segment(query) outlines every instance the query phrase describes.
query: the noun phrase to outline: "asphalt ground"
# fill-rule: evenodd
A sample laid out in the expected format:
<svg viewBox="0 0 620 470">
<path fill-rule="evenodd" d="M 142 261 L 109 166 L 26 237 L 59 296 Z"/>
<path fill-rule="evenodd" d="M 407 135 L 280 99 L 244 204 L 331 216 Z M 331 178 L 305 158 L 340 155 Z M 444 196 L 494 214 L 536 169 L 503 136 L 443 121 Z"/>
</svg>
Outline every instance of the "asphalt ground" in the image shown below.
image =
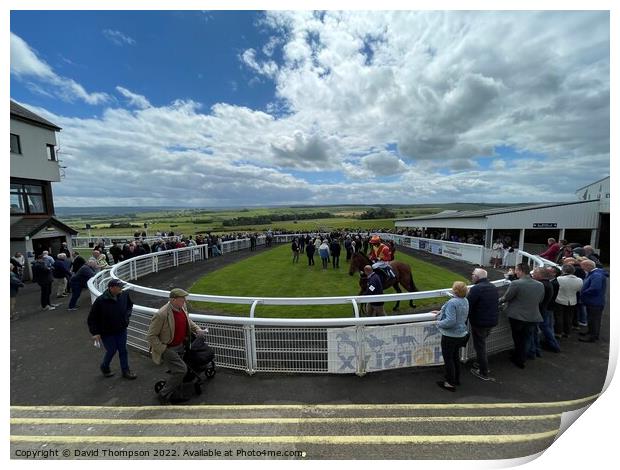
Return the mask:
<svg viewBox="0 0 620 470">
<path fill-rule="evenodd" d="M 507 351 L 490 357 L 490 367 L 494 382 L 482 382 L 469 373 L 469 365 L 463 367 L 461 385 L 455 394 L 438 389 L 435 382 L 443 377 L 443 367 L 406 368 L 366 374 L 362 377 L 351 375 L 280 374 L 259 373 L 251 376 L 243 372 L 221 369 L 207 385 L 203 394 L 192 398 L 186 405 L 304 406 L 323 405 L 466 404 L 487 405 L 554 402 L 576 400 L 601 393 L 607 372 L 609 351 L 609 306 L 603 316 L 601 340 L 597 343 L 580 343 L 576 334 L 561 342 L 562 352 L 557 354 L 544 352 L 542 357 L 528 362 L 524 370 L 517 369 L 510 363 Z M 10 406 L 74 406 L 78 405 L 117 407 L 158 405 L 152 384 L 165 376 L 163 368 L 155 365 L 146 354 L 132 350 L 129 354 L 130 365 L 139 378 L 133 382 L 120 378 L 117 360 L 112 364 L 117 376 L 105 379 L 98 369 L 103 352 L 93 346 L 86 324 L 90 299 L 84 291 L 77 311 L 67 312 L 68 298 L 58 300 L 63 304 L 54 311 L 41 311 L 38 301 L 39 287 L 30 283 L 18 294 L 17 307 L 20 317 L 10 324 Z M 188 287 L 199 277 L 224 265 L 252 255 L 248 250 L 143 278 L 140 284 L 167 289 L 174 287 Z M 409 252 L 467 276 L 473 268 L 469 265 L 425 253 Z M 387 446 L 383 451 L 367 458 L 402 458 L 390 453 Z M 348 458 L 337 453 L 321 454 L 317 450 L 316 458 Z M 536 452 L 536 448 L 526 447 L 510 457 Z M 489 423 L 488 432 L 492 434 L 506 425 Z M 490 277 L 498 278 L 502 273 L 492 271 Z M 427 454 L 409 458 L 430 458 Z"/>
</svg>

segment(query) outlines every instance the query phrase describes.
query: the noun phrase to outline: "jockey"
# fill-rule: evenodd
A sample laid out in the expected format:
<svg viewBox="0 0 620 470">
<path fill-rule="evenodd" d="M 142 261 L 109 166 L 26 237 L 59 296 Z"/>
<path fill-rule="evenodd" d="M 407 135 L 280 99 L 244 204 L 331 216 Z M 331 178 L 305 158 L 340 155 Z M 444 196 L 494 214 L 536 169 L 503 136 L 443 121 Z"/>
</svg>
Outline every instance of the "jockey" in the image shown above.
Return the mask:
<svg viewBox="0 0 620 470">
<path fill-rule="evenodd" d="M 370 240 L 371 249 L 369 255 L 370 262 L 373 262 L 372 267 L 374 269 L 381 269 L 386 271 L 390 277 L 394 277 L 389 263 L 392 259 L 392 255 L 388 246 L 382 243 L 380 237 L 376 235 L 373 235 Z"/>
</svg>

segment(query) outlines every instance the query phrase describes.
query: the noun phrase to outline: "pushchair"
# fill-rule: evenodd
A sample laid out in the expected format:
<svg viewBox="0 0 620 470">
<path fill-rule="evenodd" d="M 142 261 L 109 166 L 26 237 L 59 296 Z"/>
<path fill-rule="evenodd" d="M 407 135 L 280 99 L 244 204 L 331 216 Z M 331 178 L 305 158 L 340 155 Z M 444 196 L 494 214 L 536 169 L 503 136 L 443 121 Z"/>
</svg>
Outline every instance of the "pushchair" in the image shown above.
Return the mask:
<svg viewBox="0 0 620 470">
<path fill-rule="evenodd" d="M 214 359 L 215 355 L 214 351 L 206 342 L 206 338 L 202 336 L 198 336 L 192 341 L 191 346 L 183 355 L 183 360 L 187 366 L 187 372 L 183 380 L 183 385 L 193 383 L 195 393 L 199 396 L 202 392 L 202 386 L 205 382 L 201 377 L 201 373 L 208 379 L 213 378 L 216 372 Z M 154 384 L 155 393 L 159 393 L 166 384 L 166 380 L 160 380 Z"/>
</svg>

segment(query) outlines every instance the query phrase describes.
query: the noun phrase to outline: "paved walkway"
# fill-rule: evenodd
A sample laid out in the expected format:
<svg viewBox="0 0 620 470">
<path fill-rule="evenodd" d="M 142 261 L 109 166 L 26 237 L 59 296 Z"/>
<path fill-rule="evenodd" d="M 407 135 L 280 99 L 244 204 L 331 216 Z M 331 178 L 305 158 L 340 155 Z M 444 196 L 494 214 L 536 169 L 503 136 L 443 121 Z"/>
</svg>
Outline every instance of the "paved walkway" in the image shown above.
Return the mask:
<svg viewBox="0 0 620 470">
<path fill-rule="evenodd" d="M 462 385 L 456 393 L 443 392 L 434 383 L 442 377 L 443 367 L 401 369 L 368 374 L 364 376 L 264 374 L 250 376 L 241 372 L 220 369 L 201 396 L 195 396 L 187 405 L 253 405 L 299 405 L 310 408 L 314 405 L 442 404 L 449 406 L 470 404 L 485 405 L 572 401 L 598 394 L 601 390 L 606 376 L 609 350 L 609 311 L 607 307 L 604 317 L 601 342 L 595 344 L 579 343 L 576 335 L 562 342 L 562 353 L 543 353 L 543 357 L 529 362 L 525 370 L 516 369 L 508 360 L 507 352 L 490 357 L 490 367 L 497 382 L 481 382 L 470 374 L 467 365 L 462 374 Z M 97 368 L 103 352 L 93 347 L 85 322 L 90 302 L 87 294 L 83 292 L 80 309 L 72 312 L 66 311 L 67 298 L 56 311 L 41 311 L 38 302 L 38 286 L 29 283 L 19 294 L 17 307 L 22 317 L 11 323 L 11 405 L 32 407 L 45 405 L 62 406 L 84 405 L 118 407 L 156 405 L 153 383 L 163 376 L 164 371 L 143 354 L 130 350 L 130 364 L 139 377 L 136 381 L 127 381 L 117 376 L 105 379 Z M 144 286 L 156 283 L 159 288 L 188 287 L 196 277 L 225 263 L 249 256 L 249 251 L 210 260 L 193 266 L 160 274 L 167 282 L 152 277 L 144 281 Z M 540 438 L 527 445 L 522 443 L 504 456 L 526 455 L 540 450 Z M 472 267 L 424 253 L 423 257 L 431 257 L 449 268 L 467 275 Z M 345 458 L 342 453 L 333 453 L 315 451 L 314 458 Z M 388 446 L 374 458 L 392 458 Z M 422 453 L 399 458 L 431 458 L 419 446 Z M 439 447 L 437 457 L 448 456 L 449 446 Z M 13 435 L 26 432 L 15 423 L 12 429 Z M 507 415 L 515 415 L 515 407 L 505 409 Z M 536 425 L 527 432 L 536 434 L 541 428 Z M 305 427 L 297 427 L 295 432 L 303 435 Z M 348 453 L 349 458 L 357 458 L 363 454 Z M 80 433 L 79 428 L 70 427 L 71 433 Z M 537 414 L 534 406 L 527 414 Z M 118 362 L 112 365 L 118 372 Z M 506 422 L 496 424 L 505 428 Z M 384 432 L 373 427 L 378 434 Z"/>
</svg>

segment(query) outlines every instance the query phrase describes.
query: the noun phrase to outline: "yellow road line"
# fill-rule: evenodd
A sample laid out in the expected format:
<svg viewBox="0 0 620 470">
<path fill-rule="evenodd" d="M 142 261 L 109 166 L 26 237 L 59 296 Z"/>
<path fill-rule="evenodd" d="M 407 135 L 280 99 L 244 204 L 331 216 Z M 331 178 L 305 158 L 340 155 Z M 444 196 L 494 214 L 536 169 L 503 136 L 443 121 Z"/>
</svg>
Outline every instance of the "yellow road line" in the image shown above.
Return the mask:
<svg viewBox="0 0 620 470">
<path fill-rule="evenodd" d="M 579 399 L 553 402 L 517 403 L 476 403 L 464 404 L 460 403 L 438 404 L 342 404 L 338 405 L 324 404 L 288 404 L 266 405 L 198 405 L 148 406 L 75 406 L 65 405 L 17 406 L 10 406 L 11 411 L 120 411 L 177 410 L 195 411 L 228 410 L 242 411 L 249 410 L 306 410 L 311 409 L 324 410 L 408 410 L 467 409 L 493 409 L 510 408 L 514 409 L 568 407 L 580 405 L 595 400 L 601 394 L 597 394 Z"/>
<path fill-rule="evenodd" d="M 354 436 L 210 436 L 84 436 L 80 435 L 56 436 L 40 436 L 18 435 L 10 437 L 11 443 L 81 444 L 111 443 L 136 444 L 160 444 L 199 443 L 222 444 L 239 443 L 262 444 L 309 444 L 332 445 L 373 445 L 396 444 L 505 444 L 525 442 L 554 438 L 559 430 L 554 430 L 540 433 L 505 435 L 380 435 Z"/>
<path fill-rule="evenodd" d="M 108 419 L 86 418 L 10 418 L 10 424 L 19 425 L 229 425 L 284 424 L 320 424 L 324 423 L 333 424 L 377 423 L 420 422 L 461 422 L 506 421 L 510 422 L 521 421 L 537 421 L 561 418 L 561 413 L 555 414 L 523 416 L 458 416 L 436 417 L 351 417 L 347 418 L 337 417 L 313 418 L 209 418 L 205 419 L 197 418 L 144 419 Z"/>
</svg>

